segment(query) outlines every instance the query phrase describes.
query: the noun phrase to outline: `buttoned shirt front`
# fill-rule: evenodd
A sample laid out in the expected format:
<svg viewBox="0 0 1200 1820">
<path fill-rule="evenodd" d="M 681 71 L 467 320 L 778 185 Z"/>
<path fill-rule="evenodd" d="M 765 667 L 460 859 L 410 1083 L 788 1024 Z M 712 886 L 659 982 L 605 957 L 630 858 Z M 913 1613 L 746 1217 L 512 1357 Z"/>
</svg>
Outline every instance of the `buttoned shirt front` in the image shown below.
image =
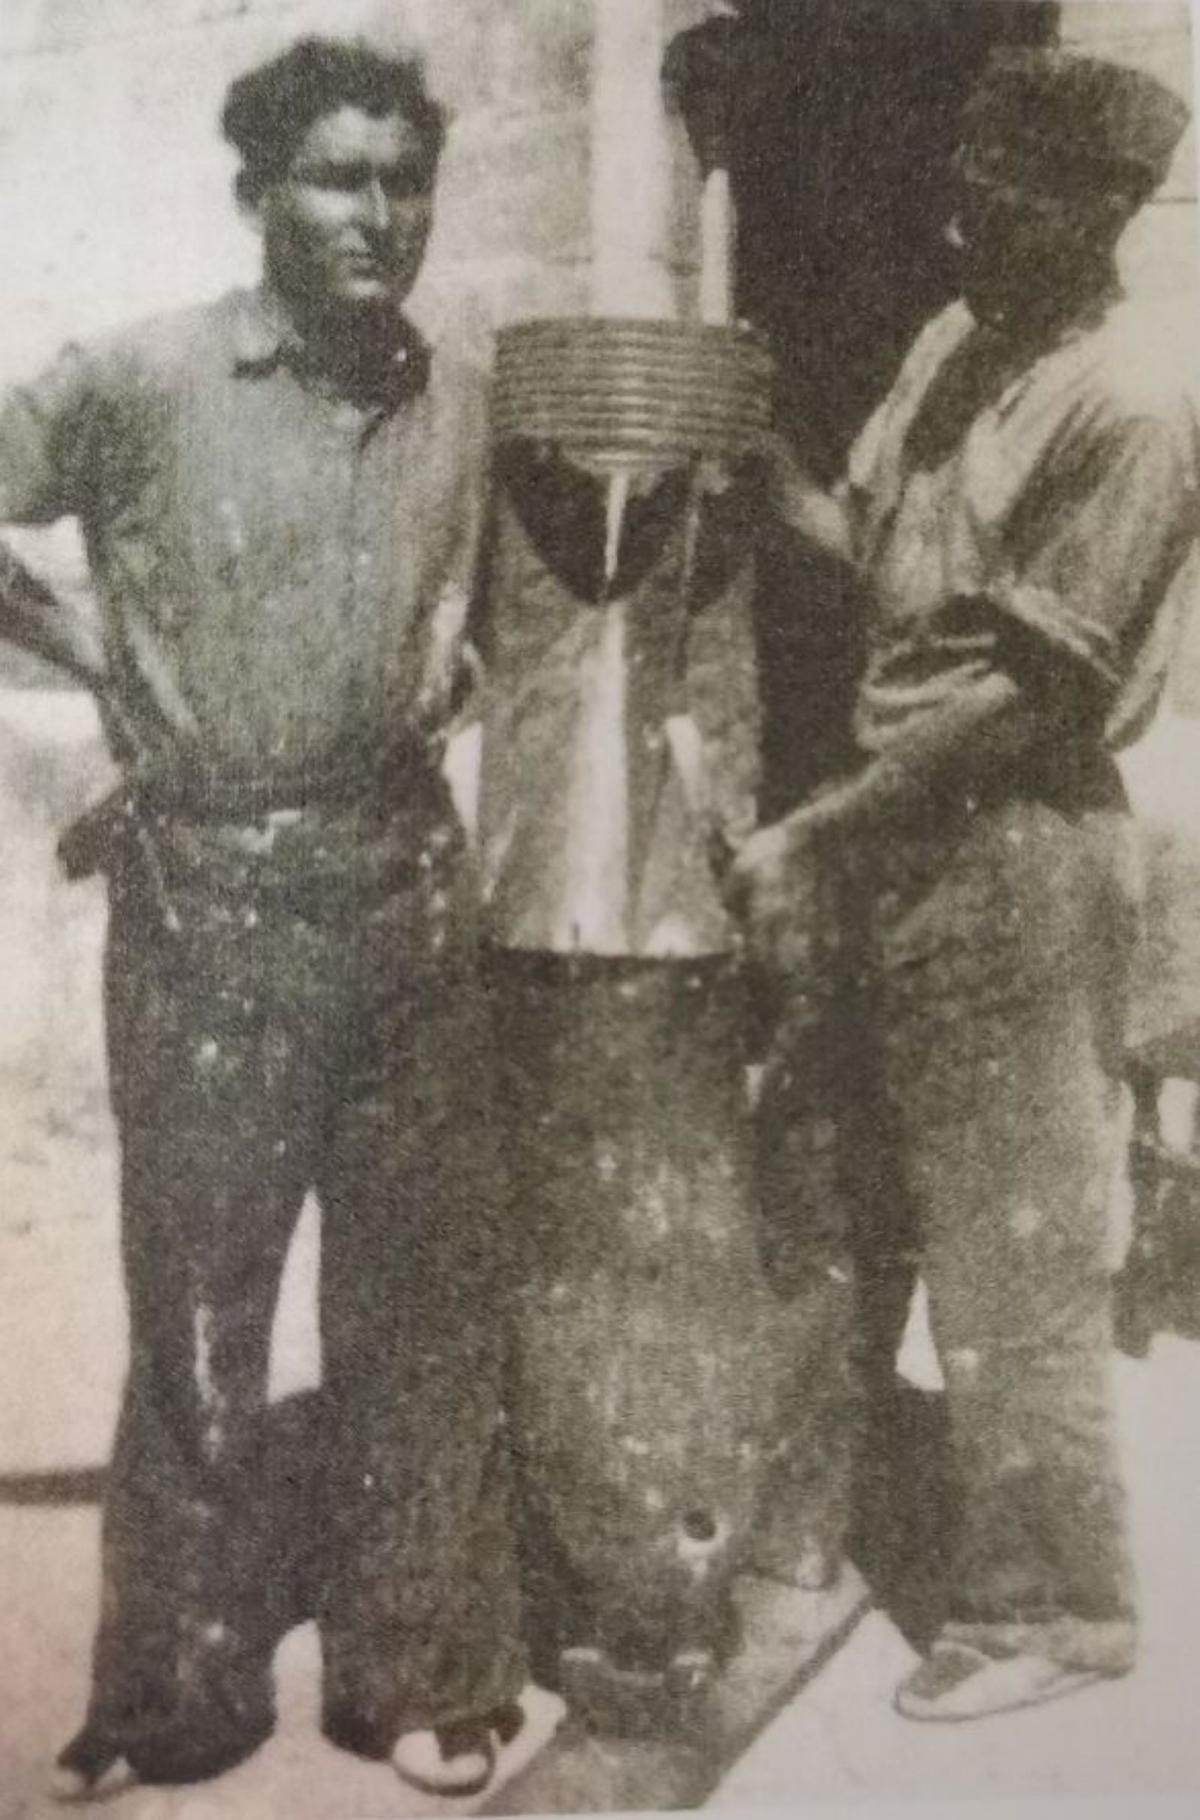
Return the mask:
<svg viewBox="0 0 1200 1820">
<path fill-rule="evenodd" d="M 41 379 L 12 391 L 0 412 L 0 521 L 37 524 L 78 516 L 100 605 L 109 693 L 120 709 L 116 743 L 123 758 L 196 760 L 218 775 L 223 767 L 264 778 L 337 766 L 355 753 L 378 754 L 436 714 L 441 683 L 461 637 L 474 574 L 485 495 L 486 409 L 481 378 L 406 334 L 369 395 L 355 402 L 337 396 L 313 370 L 281 313 L 260 292 L 236 292 L 215 303 L 157 319 L 86 348 L 68 347 Z"/>
</svg>

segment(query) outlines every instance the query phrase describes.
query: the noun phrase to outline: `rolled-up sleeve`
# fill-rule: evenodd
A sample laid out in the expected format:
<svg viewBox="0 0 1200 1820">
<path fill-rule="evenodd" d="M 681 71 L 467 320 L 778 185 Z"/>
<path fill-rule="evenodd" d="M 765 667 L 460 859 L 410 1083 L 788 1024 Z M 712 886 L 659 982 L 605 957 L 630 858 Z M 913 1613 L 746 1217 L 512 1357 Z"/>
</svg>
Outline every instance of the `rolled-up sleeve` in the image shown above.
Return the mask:
<svg viewBox="0 0 1200 1820">
<path fill-rule="evenodd" d="M 1171 414 L 1129 416 L 1078 427 L 1035 474 L 1006 529 L 1004 558 L 988 582 L 987 594 L 996 607 L 1084 666 L 1112 703 L 1124 689 L 1171 596 L 1173 582 L 1200 535 L 1196 429 L 1188 411 Z"/>
<path fill-rule="evenodd" d="M 97 485 L 99 455 L 97 394 L 88 357 L 73 344 L 35 381 L 12 388 L 0 402 L 0 525 L 42 526 L 70 516 L 83 516 Z M 90 682 L 101 676 L 104 661 L 98 627 L 73 598 L 61 596 L 0 543 L 0 637 Z"/>
<path fill-rule="evenodd" d="M 95 451 L 96 399 L 88 360 L 82 349 L 72 344 L 34 381 L 11 388 L 0 402 L 0 523 L 41 525 L 82 512 L 91 485 Z"/>
</svg>

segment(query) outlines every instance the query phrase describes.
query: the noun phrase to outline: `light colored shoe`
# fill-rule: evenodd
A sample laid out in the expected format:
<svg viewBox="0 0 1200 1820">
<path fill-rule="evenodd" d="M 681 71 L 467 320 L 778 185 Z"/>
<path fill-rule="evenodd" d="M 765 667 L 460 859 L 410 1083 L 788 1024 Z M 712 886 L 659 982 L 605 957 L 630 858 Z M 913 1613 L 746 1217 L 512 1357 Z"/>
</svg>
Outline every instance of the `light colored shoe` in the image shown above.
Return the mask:
<svg viewBox="0 0 1200 1820">
<path fill-rule="evenodd" d="M 524 1711 L 515 1701 L 481 1717 L 463 1719 L 438 1728 L 404 1733 L 393 1750 L 392 1765 L 402 1780 L 420 1792 L 438 1797 L 460 1799 L 482 1794 L 493 1778 L 500 1749 L 514 1741 L 524 1725 Z"/>
<path fill-rule="evenodd" d="M 108 1800 L 136 1786 L 138 1777 L 122 1755 L 98 1751 L 93 1753 L 83 1750 L 74 1753 L 69 1746 L 51 1771 L 47 1783 L 47 1794 L 56 1802 L 67 1805 Z"/>
<path fill-rule="evenodd" d="M 404 1734 L 392 1754 L 392 1765 L 401 1779 L 423 1792 L 463 1799 L 486 1792 L 490 1803 L 507 1784 L 523 1774 L 552 1742 L 567 1715 L 566 1702 L 559 1696 L 529 1682 L 517 1700 L 485 1716 L 493 1763 L 483 1790 L 459 1786 L 446 1790 L 445 1781 L 448 1764 L 443 1742 L 453 1751 L 458 1739 L 440 1739 L 432 1732 Z M 455 1782 L 460 1771 L 470 1771 L 472 1764 L 455 1764 Z"/>
<path fill-rule="evenodd" d="M 442 1798 L 466 1798 L 480 1794 L 487 1788 L 495 1769 L 496 1749 L 489 1733 L 483 1731 L 478 1738 L 469 1741 L 463 1736 L 450 1738 L 445 1730 L 429 1729 L 402 1734 L 393 1751 L 392 1764 L 400 1779 L 420 1793 Z"/>
<path fill-rule="evenodd" d="M 963 1642 L 938 1639 L 927 1658 L 900 1685 L 893 1700 L 897 1711 L 909 1719 L 937 1722 L 962 1722 L 1039 1705 L 1065 1696 L 1111 1676 L 1099 1668 L 1071 1668 L 1031 1652 L 996 1657 Z"/>
<path fill-rule="evenodd" d="M 528 1683 L 520 1695 L 518 1704 L 524 1721 L 519 1730 L 507 1740 L 499 1738 L 496 1767 L 487 1791 L 488 1806 L 493 1808 L 501 1791 L 510 1783 L 522 1776 L 550 1745 L 567 1715 L 566 1703 L 559 1695 Z"/>
</svg>

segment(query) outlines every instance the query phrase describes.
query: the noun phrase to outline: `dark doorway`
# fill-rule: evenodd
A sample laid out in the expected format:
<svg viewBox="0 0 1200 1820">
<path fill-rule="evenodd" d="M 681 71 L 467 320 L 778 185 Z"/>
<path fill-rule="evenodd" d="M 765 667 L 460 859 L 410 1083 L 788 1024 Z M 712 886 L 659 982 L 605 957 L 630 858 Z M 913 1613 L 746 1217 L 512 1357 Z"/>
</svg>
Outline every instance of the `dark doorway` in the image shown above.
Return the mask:
<svg viewBox="0 0 1200 1820">
<path fill-rule="evenodd" d="M 741 273 L 743 310 L 769 333 L 780 365 L 782 404 L 803 433 L 805 444 L 830 475 L 840 470 L 848 441 L 888 383 L 919 325 L 953 294 L 954 273 L 943 233 L 948 214 L 947 173 L 963 103 L 995 45 L 1051 41 L 1057 33 L 1058 6 L 1035 0 L 745 0 L 741 10 L 753 51 L 747 62 L 754 103 L 737 111 L 741 122 L 735 173 L 742 222 Z"/>
<path fill-rule="evenodd" d="M 779 417 L 816 475 L 831 482 L 841 471 L 850 443 L 893 378 L 919 327 L 954 294 L 954 271 L 944 232 L 949 213 L 948 172 L 964 101 L 994 46 L 1051 42 L 1057 36 L 1059 7 L 1039 0 L 742 0 L 733 174 L 740 218 L 739 309 L 769 337 L 779 370 Z M 764 815 L 775 815 L 851 759 L 850 706 L 861 661 L 861 609 L 847 578 L 782 536 L 763 554 L 760 608 L 765 725 Z"/>
<path fill-rule="evenodd" d="M 1060 8 L 1037 0 L 744 0 L 733 172 L 740 217 L 740 308 L 769 338 L 779 370 L 778 417 L 817 476 L 829 482 L 841 473 L 852 439 L 885 392 L 921 325 L 955 295 L 955 273 L 944 230 L 950 213 L 949 161 L 958 137 L 962 106 L 994 46 L 1053 42 Z M 765 747 L 763 818 L 773 818 L 854 759 L 850 711 L 862 664 L 863 602 L 849 573 L 781 531 L 762 550 L 758 606 Z M 938 1624 L 955 1519 L 942 1402 L 891 1380 L 890 1362 L 869 1388 L 853 1550 L 881 1602 L 917 1647 L 925 1647 Z M 903 1245 L 909 1231 L 895 1170 L 880 1137 L 888 1122 L 869 1032 L 843 1007 L 841 1039 L 855 1059 L 855 1086 L 840 1115 L 841 1190 L 850 1207 L 868 1209 L 878 1321 L 863 1306 L 867 1356 L 880 1344 L 894 1358 L 894 1320 L 912 1285 Z"/>
</svg>

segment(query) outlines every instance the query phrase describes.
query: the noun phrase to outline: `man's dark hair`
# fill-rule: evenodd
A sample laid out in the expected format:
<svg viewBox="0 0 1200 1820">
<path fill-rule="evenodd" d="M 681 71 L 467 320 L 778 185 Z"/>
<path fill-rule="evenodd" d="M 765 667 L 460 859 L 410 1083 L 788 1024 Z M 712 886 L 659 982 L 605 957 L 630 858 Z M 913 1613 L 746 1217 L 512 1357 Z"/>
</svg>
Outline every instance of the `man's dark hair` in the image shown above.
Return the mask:
<svg viewBox="0 0 1200 1820">
<path fill-rule="evenodd" d="M 385 55 L 362 43 L 306 36 L 271 61 L 235 80 L 228 90 L 220 121 L 224 135 L 240 154 L 243 163 L 236 182 L 239 199 L 253 205 L 270 185 L 285 175 L 295 150 L 317 119 L 344 106 L 358 107 L 374 117 L 399 112 L 425 140 L 431 171 L 435 168 L 445 140 L 446 115 L 427 90 L 423 66 L 418 59 Z"/>
</svg>

